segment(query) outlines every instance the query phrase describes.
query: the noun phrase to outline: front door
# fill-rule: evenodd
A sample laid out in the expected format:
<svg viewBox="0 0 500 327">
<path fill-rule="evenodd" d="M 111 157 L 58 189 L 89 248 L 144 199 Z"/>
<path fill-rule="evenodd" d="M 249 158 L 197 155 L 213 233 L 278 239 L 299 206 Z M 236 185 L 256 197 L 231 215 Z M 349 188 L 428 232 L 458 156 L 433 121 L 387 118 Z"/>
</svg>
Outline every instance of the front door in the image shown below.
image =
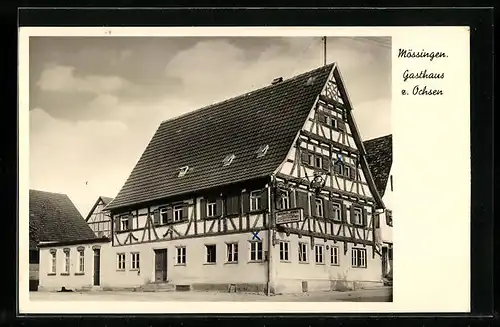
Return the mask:
<svg viewBox="0 0 500 327">
<path fill-rule="evenodd" d="M 166 282 L 167 280 L 167 249 L 158 249 L 160 250 L 155 250 L 155 282 Z"/>
<path fill-rule="evenodd" d="M 100 284 L 100 249 L 94 249 L 94 274 L 93 285 L 95 286 L 99 286 Z"/>
<path fill-rule="evenodd" d="M 387 247 L 384 246 L 382 249 L 382 273 L 383 277 L 387 277 L 386 276 L 388 272 L 387 265 Z"/>
</svg>

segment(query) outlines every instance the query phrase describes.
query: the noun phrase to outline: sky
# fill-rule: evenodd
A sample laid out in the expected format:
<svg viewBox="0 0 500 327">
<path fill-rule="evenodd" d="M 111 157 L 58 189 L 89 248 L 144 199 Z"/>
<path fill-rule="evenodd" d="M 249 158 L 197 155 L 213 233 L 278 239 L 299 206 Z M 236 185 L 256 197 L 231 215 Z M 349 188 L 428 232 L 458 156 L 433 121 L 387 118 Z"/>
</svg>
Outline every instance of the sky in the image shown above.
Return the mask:
<svg viewBox="0 0 500 327">
<path fill-rule="evenodd" d="M 322 37 L 183 37 L 30 37 L 30 74 L 29 78 L 30 142 L 30 189 L 34 189 L 67 194 L 85 218 L 98 196 L 114 197 L 122 187 L 145 148 L 162 121 L 219 101 L 269 85 L 275 77 L 289 78 L 324 65 Z M 336 62 L 341 72 L 354 109 L 353 113 L 363 140 L 391 134 L 391 38 L 339 38 L 329 37 L 327 41 L 327 63 Z"/>
</svg>

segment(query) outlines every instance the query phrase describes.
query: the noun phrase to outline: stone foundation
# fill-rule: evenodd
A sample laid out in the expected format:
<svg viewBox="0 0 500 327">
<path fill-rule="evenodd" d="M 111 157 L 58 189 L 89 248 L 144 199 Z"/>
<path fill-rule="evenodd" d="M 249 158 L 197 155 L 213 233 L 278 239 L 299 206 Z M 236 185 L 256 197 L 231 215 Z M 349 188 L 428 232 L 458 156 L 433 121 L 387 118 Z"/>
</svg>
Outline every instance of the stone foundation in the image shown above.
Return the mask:
<svg viewBox="0 0 500 327">
<path fill-rule="evenodd" d="M 266 284 L 254 283 L 240 283 L 236 284 L 232 283 L 220 283 L 216 284 L 212 283 L 196 283 L 191 285 L 192 291 L 205 291 L 228 292 L 232 292 L 255 293 L 266 293 Z"/>
</svg>

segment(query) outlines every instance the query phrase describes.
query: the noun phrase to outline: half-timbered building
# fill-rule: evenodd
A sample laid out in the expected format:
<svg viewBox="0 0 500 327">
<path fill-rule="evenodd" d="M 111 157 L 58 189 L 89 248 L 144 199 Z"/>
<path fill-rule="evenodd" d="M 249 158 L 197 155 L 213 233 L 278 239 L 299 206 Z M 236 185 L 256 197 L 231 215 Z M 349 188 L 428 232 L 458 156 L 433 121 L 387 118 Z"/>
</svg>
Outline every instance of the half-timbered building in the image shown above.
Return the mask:
<svg viewBox="0 0 500 327">
<path fill-rule="evenodd" d="M 112 220 L 110 243 L 102 244 L 100 267 L 100 285 L 111 287 L 157 288 L 180 287 L 200 290 L 257 291 L 275 293 L 347 289 L 382 283 L 382 267 L 380 235 L 380 216 L 386 208 L 369 167 L 365 148 L 353 115 L 353 108 L 338 66 L 330 64 L 286 80 L 278 77 L 268 86 L 162 122 L 117 195 L 105 208 Z"/>
<path fill-rule="evenodd" d="M 112 198 L 101 196 L 99 196 L 89 212 L 85 220 L 86 220 L 89 226 L 94 232 L 97 237 L 111 237 L 111 220 L 108 212 L 103 209 L 111 202 Z"/>
</svg>

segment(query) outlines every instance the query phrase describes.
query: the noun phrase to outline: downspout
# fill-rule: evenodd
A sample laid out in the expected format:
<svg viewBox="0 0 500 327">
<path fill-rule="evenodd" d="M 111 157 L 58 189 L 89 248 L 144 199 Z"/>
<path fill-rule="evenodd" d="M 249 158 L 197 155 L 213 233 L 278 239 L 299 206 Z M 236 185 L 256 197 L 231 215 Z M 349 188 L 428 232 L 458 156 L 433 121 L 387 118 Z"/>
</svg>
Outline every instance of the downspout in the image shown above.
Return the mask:
<svg viewBox="0 0 500 327">
<path fill-rule="evenodd" d="M 271 295 L 271 286 L 273 266 L 272 265 L 272 239 L 273 241 L 272 235 L 273 215 L 273 211 L 271 196 L 271 188 L 273 184 L 275 177 L 273 173 L 270 178 L 270 182 L 267 187 L 268 197 L 267 195 L 269 216 L 267 223 L 268 225 L 267 242 L 268 246 L 267 247 L 267 257 L 268 265 L 266 289 L 266 295 L 269 296 Z"/>
</svg>

